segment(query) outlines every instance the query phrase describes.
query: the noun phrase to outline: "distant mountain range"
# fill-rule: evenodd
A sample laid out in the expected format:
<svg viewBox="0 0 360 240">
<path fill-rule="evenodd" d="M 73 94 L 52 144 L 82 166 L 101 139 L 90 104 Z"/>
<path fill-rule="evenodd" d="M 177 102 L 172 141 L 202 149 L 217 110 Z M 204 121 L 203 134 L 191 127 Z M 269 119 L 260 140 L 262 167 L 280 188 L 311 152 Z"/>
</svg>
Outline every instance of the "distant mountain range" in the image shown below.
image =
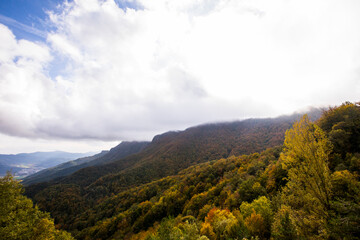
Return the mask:
<svg viewBox="0 0 360 240">
<path fill-rule="evenodd" d="M 34 173 L 43 169 L 49 168 L 68 161 L 83 157 L 95 154 L 93 152 L 85 153 L 72 153 L 60 151 L 54 151 L 52 152 L 38 152 L 30 153 L 8 154 L 0 154 L 0 176 L 4 176 L 7 171 L 11 171 L 14 175 L 21 178 Z"/>
</svg>

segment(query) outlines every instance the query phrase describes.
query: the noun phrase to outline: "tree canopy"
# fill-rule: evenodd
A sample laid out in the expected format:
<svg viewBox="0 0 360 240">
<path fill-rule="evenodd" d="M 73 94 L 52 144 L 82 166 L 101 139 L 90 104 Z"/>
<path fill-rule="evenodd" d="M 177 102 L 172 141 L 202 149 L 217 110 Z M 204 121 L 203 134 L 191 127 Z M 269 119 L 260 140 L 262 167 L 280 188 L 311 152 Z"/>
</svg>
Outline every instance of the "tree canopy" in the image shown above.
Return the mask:
<svg viewBox="0 0 360 240">
<path fill-rule="evenodd" d="M 31 239 L 48 240 L 54 239 L 55 240 L 69 240 L 73 239 L 69 233 L 55 229 L 54 223 L 49 214 L 39 210 L 37 206 L 34 207 L 32 200 L 22 195 L 23 191 L 22 185 L 18 181 L 14 179 L 12 175 L 9 173 L 4 177 L 0 178 L 0 235 L 2 239 L 13 240 Z"/>
<path fill-rule="evenodd" d="M 139 184 L 124 186 L 127 182 L 117 178 L 99 178 L 96 183 L 83 188 L 71 182 L 51 186 L 35 195 L 39 206 L 49 210 L 56 218 L 57 226 L 70 231 L 78 239 L 124 239 L 128 240 L 153 239 L 208 239 L 212 240 L 229 239 L 272 239 L 276 240 L 309 239 L 360 239 L 360 149 L 357 141 L 360 137 L 360 108 L 358 104 L 347 103 L 325 110 L 319 121 L 312 122 L 305 115 L 286 132 L 284 144 L 261 152 L 218 159 L 195 164 L 170 176 L 143 182 L 141 176 L 146 172 L 138 170 L 136 175 L 127 175 L 130 180 Z M 201 145 L 192 144 L 191 152 L 181 148 L 182 155 L 194 154 Z M 198 151 L 217 151 L 205 148 Z M 160 168 L 168 166 L 165 162 Z M 155 171 L 153 167 L 146 171 Z M 200 140 L 206 141 L 207 137 Z"/>
</svg>

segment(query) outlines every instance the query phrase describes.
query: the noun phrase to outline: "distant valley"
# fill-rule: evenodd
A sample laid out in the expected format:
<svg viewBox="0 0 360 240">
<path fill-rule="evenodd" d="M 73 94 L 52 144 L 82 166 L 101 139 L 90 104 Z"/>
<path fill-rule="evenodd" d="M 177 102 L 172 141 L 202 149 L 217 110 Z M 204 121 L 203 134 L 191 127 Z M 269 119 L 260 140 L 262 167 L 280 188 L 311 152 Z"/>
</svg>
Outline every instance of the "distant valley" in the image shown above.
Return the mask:
<svg viewBox="0 0 360 240">
<path fill-rule="evenodd" d="M 93 166 L 101 165 L 125 157 L 129 155 L 134 154 L 140 151 L 147 146 L 148 142 L 122 142 L 117 146 L 113 148 L 108 151 L 103 151 L 99 153 L 92 156 L 84 157 L 80 158 L 60 164 L 54 167 L 48 168 L 31 175 L 23 179 L 22 183 L 25 185 L 35 184 L 36 183 L 48 181 L 69 175 L 83 168 Z"/>
<path fill-rule="evenodd" d="M 13 175 L 19 178 L 23 178 L 27 176 L 35 173 L 41 170 L 52 167 L 65 162 L 76 159 L 96 154 L 94 152 L 82 153 L 72 153 L 60 151 L 54 151 L 52 152 L 38 152 L 30 153 L 8 154 L 0 154 L 0 176 L 6 176 L 7 171 L 11 171 Z"/>
</svg>

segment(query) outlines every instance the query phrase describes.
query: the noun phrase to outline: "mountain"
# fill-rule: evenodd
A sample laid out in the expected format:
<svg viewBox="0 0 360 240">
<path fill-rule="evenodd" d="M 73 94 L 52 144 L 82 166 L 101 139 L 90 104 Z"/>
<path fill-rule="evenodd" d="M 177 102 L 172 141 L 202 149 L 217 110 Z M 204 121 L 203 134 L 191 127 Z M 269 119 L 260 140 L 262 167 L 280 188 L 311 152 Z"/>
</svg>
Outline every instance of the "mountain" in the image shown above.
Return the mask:
<svg viewBox="0 0 360 240">
<path fill-rule="evenodd" d="M 43 169 L 55 166 L 64 162 L 82 157 L 84 157 L 94 154 L 92 153 L 72 153 L 60 151 L 54 151 L 52 152 L 38 152 L 30 153 L 8 154 L 0 154 L 0 176 L 4 176 L 7 171 L 12 171 L 16 176 L 20 177 L 24 177 L 28 175 L 36 172 Z"/>
<path fill-rule="evenodd" d="M 24 186 L 36 183 L 49 181 L 57 178 L 66 176 L 71 174 L 83 168 L 91 166 L 102 165 L 138 152 L 142 150 L 149 142 L 122 142 L 117 146 L 113 148 L 109 151 L 102 151 L 102 152 L 92 156 L 81 158 L 71 161 L 63 163 L 54 167 L 45 169 L 24 178 L 22 182 Z"/>
<path fill-rule="evenodd" d="M 325 110 L 320 118 L 312 123 L 307 115 L 302 116 L 286 131 L 283 144 L 258 152 L 237 156 L 228 153 L 229 157 L 196 163 L 172 175 L 157 179 L 157 175 L 149 175 L 154 179 L 140 178 L 135 174 L 133 178 L 124 183 L 116 175 L 133 170 L 146 163 L 146 158 L 135 163 L 128 162 L 135 157 L 139 158 L 155 151 L 174 157 L 173 152 L 180 153 L 178 148 L 170 149 L 168 144 L 176 145 L 182 139 L 197 139 L 189 144 L 206 145 L 196 137 L 204 135 L 211 138 L 209 132 L 224 133 L 219 129 L 227 129 L 230 123 L 224 123 L 200 126 L 177 132 L 169 132 L 155 137 L 151 143 L 146 143 L 142 149 L 115 161 L 116 150 L 112 162 L 84 168 L 69 176 L 27 187 L 28 193 L 37 201 L 39 208 L 48 210 L 55 219 L 57 229 L 67 229 L 78 239 L 166 240 L 171 239 L 217 240 L 228 239 L 360 239 L 360 177 L 360 103 L 348 103 Z M 34 233 L 64 239 L 72 239 L 65 231 L 60 235 L 54 231 L 54 225 L 48 214 L 38 213 L 36 207 L 21 194 L 20 182 L 12 181 L 11 174 L 4 178 L 0 178 L 5 195 L 17 201 L 2 201 L 5 208 L 1 208 L 12 212 L 10 219 L 42 226 L 24 230 L 28 235 Z M 248 130 L 247 134 L 264 137 L 260 132 L 271 129 L 281 122 L 289 120 L 289 117 L 278 118 L 269 128 L 260 127 L 259 122 L 251 120 L 243 121 L 249 130 L 252 124 L 260 131 Z M 16 227 L 9 219 L 9 214 L 0 214 L 4 221 L 3 235 L 15 237 L 25 229 Z M 84 177 L 91 177 L 90 173 L 94 174 L 102 168 L 106 171 L 120 165 L 124 169 L 112 174 L 107 174 L 88 184 Z M 13 207 L 20 200 L 28 201 L 25 212 Z M 49 220 L 33 222 L 34 213 Z M 169 152 L 163 152 L 162 146 L 166 146 Z M 186 138 L 190 132 L 196 135 Z M 217 150 L 211 147 L 212 154 Z M 76 178 L 83 181 L 73 182 Z M 271 136 L 277 133 L 269 131 Z M 224 140 L 221 135 L 217 140 Z M 102 157 L 95 157 L 94 161 Z"/>
<path fill-rule="evenodd" d="M 259 153 L 210 161 L 205 163 L 197 164 L 181 171 L 176 175 L 170 176 L 139 186 L 128 189 L 119 193 L 100 203 L 92 209 L 88 209 L 78 215 L 75 221 L 68 228 L 76 235 L 77 239 L 200 239 L 200 235 L 195 238 L 186 238 L 170 236 L 174 234 L 178 226 L 181 234 L 190 234 L 196 232 L 200 234 L 201 221 L 204 222 L 206 216 L 210 219 L 209 212 L 213 209 L 225 209 L 227 218 L 218 216 L 222 220 L 227 220 L 230 211 L 235 213 L 240 206 L 242 202 L 251 202 L 266 194 L 273 195 L 286 183 L 282 178 L 286 177 L 286 173 L 277 162 L 281 151 L 281 147 L 275 147 Z M 226 237 L 210 238 L 203 239 L 244 239 L 227 236 Z M 144 238 L 152 235 L 157 228 L 158 238 Z M 222 225 L 230 225 L 231 221 L 224 221 Z M 167 232 L 166 236 L 158 236 Z M 217 229 L 213 226 L 215 234 Z M 207 232 L 203 231 L 203 236 Z"/>
<path fill-rule="evenodd" d="M 181 170 L 193 165 L 218 159 L 259 152 L 271 147 L 282 145 L 284 138 L 285 131 L 291 127 L 295 120 L 300 118 L 302 114 L 296 114 L 289 116 L 283 116 L 278 118 L 258 119 L 251 119 L 235 122 L 208 124 L 189 128 L 183 131 L 173 131 L 158 135 L 139 152 L 122 158 L 113 158 L 113 162 L 96 166 L 85 167 L 70 175 L 46 182 L 31 185 L 26 187 L 26 194 L 36 202 L 41 209 L 51 212 L 57 223 L 67 229 L 73 231 L 81 230 L 83 228 L 75 225 L 78 215 L 88 210 L 93 212 L 98 204 L 107 202 L 112 196 L 151 182 L 164 177 L 178 174 Z M 320 110 L 314 111 L 314 117 L 319 115 Z M 150 192 L 147 196 L 155 194 Z"/>
<path fill-rule="evenodd" d="M 40 182 L 49 181 L 56 178 L 63 176 L 65 176 L 74 172 L 81 168 L 80 166 L 85 163 L 91 161 L 92 161 L 106 154 L 108 152 L 106 151 L 101 151 L 103 152 L 91 156 L 80 158 L 57 165 L 53 167 L 47 168 L 35 173 L 28 176 L 23 179 L 22 182 L 23 185 L 27 185 L 36 183 Z"/>
<path fill-rule="evenodd" d="M 303 114 L 294 114 L 289 116 L 282 116 L 277 118 L 257 119 L 249 119 L 241 121 L 209 124 L 206 124 L 189 128 L 183 131 L 173 131 L 155 136 L 150 144 L 140 152 L 118 160 L 112 163 L 98 167 L 85 168 L 74 174 L 60 180 L 59 183 L 74 184 L 84 187 L 105 186 L 109 192 L 118 192 L 123 188 L 148 182 L 152 180 L 175 174 L 182 169 L 186 168 L 194 164 L 222 158 L 234 155 L 248 154 L 262 151 L 270 147 L 282 145 L 285 131 L 292 126 L 293 122 L 300 118 Z M 321 115 L 321 110 L 317 109 L 312 109 L 309 114 L 313 119 L 317 119 Z"/>
<path fill-rule="evenodd" d="M 93 209 L 89 209 L 78 216 L 71 229 L 83 228 L 80 232 L 73 230 L 78 239 L 154 239 L 158 240 L 173 239 L 278 239 L 360 239 L 360 177 L 360 104 L 346 103 L 339 107 L 331 108 L 314 124 L 305 116 L 287 132 L 284 146 L 271 148 L 259 153 L 216 160 L 192 166 L 174 175 L 123 191 L 102 202 Z"/>
<path fill-rule="evenodd" d="M 328 109 L 315 122 L 311 122 L 307 116 L 286 116 L 274 119 L 252 119 L 240 122 L 211 124 L 194 127 L 182 131 L 165 133 L 157 136 L 140 151 L 109 163 L 84 168 L 68 176 L 45 183 L 34 184 L 27 187 L 26 192 L 38 205 L 40 209 L 47 209 L 55 219 L 56 227 L 70 231 L 78 239 L 124 239 L 128 240 L 209 239 L 215 240 L 230 239 L 359 239 L 360 233 L 360 178 L 360 103 L 346 103 L 340 106 Z M 265 148 L 275 143 L 281 134 L 284 140 L 278 146 L 270 147 L 261 152 L 251 152 L 257 148 Z M 283 131 L 289 122 L 297 120 L 286 132 L 285 137 Z M 210 160 L 200 159 L 217 155 L 228 156 Z M 172 168 L 178 163 L 181 168 L 188 163 L 192 165 L 181 170 Z M 248 151 L 253 153 L 245 155 L 240 151 Z M 250 146 L 250 149 L 241 149 L 242 146 Z M 237 138 L 244 140 L 235 142 Z M 158 178 L 163 174 L 167 176 Z"/>
</svg>

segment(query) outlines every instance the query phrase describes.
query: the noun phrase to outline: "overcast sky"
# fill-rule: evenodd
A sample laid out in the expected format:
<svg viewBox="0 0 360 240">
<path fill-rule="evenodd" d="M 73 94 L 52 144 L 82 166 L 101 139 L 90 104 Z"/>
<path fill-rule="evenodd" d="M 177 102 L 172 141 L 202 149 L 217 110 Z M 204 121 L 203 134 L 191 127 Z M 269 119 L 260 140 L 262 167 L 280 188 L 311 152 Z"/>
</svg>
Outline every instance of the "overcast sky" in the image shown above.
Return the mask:
<svg viewBox="0 0 360 240">
<path fill-rule="evenodd" d="M 272 117 L 293 112 L 311 106 L 338 105 L 345 101 L 360 101 L 360 0 L 163 0 L 115 1 L 79 0 L 66 2 L 45 0 L 14 0 L 0 2 L 0 153 L 11 153 L 56 150 L 80 152 L 108 149 L 123 140 L 151 140 L 154 135 L 170 130 L 182 129 L 207 122 L 229 121 L 253 117 Z"/>
</svg>

